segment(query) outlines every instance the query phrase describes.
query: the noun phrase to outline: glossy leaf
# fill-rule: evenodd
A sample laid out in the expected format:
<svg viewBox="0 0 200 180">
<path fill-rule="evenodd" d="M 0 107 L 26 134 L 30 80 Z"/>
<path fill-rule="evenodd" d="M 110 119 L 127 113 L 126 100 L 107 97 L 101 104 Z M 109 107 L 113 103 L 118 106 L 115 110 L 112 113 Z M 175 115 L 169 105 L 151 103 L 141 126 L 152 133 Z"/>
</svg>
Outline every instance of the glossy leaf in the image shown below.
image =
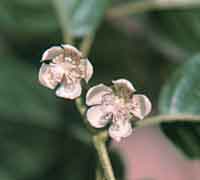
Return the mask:
<svg viewBox="0 0 200 180">
<path fill-rule="evenodd" d="M 159 105 L 161 113 L 166 114 L 179 114 L 181 113 L 186 114 L 190 114 L 199 115 L 200 113 L 200 82 L 199 70 L 200 68 L 200 54 L 187 62 L 181 66 L 179 70 L 173 75 L 169 82 L 165 85 L 161 94 L 160 101 Z M 163 125 L 164 132 L 180 147 L 191 157 L 200 157 L 200 146 L 199 142 L 200 132 L 200 124 L 184 123 L 177 123 L 173 124 L 169 124 Z"/>
</svg>

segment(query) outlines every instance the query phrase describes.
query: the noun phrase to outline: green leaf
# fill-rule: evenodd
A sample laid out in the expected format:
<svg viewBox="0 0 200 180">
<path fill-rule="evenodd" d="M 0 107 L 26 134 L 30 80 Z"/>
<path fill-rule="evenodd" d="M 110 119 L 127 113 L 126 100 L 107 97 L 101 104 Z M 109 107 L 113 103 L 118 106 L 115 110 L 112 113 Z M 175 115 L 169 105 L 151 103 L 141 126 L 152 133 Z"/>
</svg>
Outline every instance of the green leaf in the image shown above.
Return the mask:
<svg viewBox="0 0 200 180">
<path fill-rule="evenodd" d="M 59 26 L 55 16 L 53 7 L 51 1 L 47 0 L 40 1 L 38 0 L 33 1 L 35 0 L 26 1 L 22 0 L 18 1 L 19 0 L 14 0 L 11 2 L 5 1 L 7 0 L 2 0 L 0 3 L 0 17 L 1 27 L 0 32 L 9 39 L 16 40 L 20 41 L 20 42 L 24 40 L 27 42 L 27 40 L 32 41 L 36 37 L 39 39 L 51 35 L 59 30 Z"/>
<path fill-rule="evenodd" d="M 61 116 L 59 112 L 59 108 L 58 103 L 56 100 L 56 96 L 53 95 L 53 92 L 43 87 L 39 84 L 37 75 L 39 71 L 35 67 L 24 64 L 14 58 L 5 57 L 1 57 L 4 61 L 0 67 L 0 80 L 1 84 L 0 95 L 0 116 L 14 123 L 18 122 L 25 123 L 48 128 L 55 128 L 58 123 L 61 119 Z"/>
<path fill-rule="evenodd" d="M 111 0 L 60 0 L 54 0 L 58 13 L 59 13 L 62 25 L 71 36 L 76 36 L 81 37 L 87 34 L 92 33 L 95 31 L 101 21 L 106 10 Z"/>
<path fill-rule="evenodd" d="M 150 22 L 152 22 L 151 26 L 152 26 L 153 30 L 157 32 L 158 37 L 163 37 L 173 44 L 176 48 L 177 47 L 184 50 L 182 51 L 191 55 L 191 54 L 196 53 L 199 51 L 200 29 L 199 19 L 200 17 L 200 11 L 199 7 L 191 10 L 172 10 L 160 11 L 152 13 L 150 17 Z"/>
<path fill-rule="evenodd" d="M 199 70 L 200 68 L 200 55 L 196 56 L 184 64 L 179 68 L 177 72 L 175 72 L 169 82 L 164 86 L 160 99 L 159 106 L 161 113 L 166 114 L 179 114 L 181 113 L 186 114 L 190 114 L 199 115 L 200 113 L 200 82 Z M 199 142 L 200 134 L 200 124 L 184 123 L 176 123 L 172 124 L 164 124 L 163 127 L 164 132 L 188 155 L 191 157 L 200 157 L 200 146 Z"/>
</svg>

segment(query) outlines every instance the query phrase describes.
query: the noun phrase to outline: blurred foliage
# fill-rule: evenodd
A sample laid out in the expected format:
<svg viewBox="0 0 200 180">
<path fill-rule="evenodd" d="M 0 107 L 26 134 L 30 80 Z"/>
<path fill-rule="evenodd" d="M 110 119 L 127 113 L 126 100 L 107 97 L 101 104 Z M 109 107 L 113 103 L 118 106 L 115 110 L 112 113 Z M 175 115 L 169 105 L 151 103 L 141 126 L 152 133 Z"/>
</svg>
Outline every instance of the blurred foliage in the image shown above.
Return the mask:
<svg viewBox="0 0 200 180">
<path fill-rule="evenodd" d="M 170 81 L 164 86 L 160 100 L 160 111 L 165 114 L 178 114 L 182 113 L 187 114 L 200 114 L 200 108 L 199 104 L 200 100 L 200 85 L 199 81 L 200 75 L 199 77 L 200 63 L 200 55 L 198 55 L 188 61 L 179 68 L 177 72 L 174 73 Z M 176 125 L 172 124 L 163 126 L 164 130 L 170 138 L 174 140 L 176 144 L 180 147 L 190 156 L 194 158 L 196 157 L 200 157 L 200 147 L 199 143 L 200 131 L 200 124 L 184 123 L 177 123 Z"/>
<path fill-rule="evenodd" d="M 0 54 L 2 61 L 0 68 L 0 95 L 1 99 L 0 106 L 0 179 L 9 180 L 22 180 L 67 179 L 72 180 L 85 179 L 89 180 L 94 178 L 97 158 L 93 147 L 88 144 L 90 140 L 80 117 L 77 113 L 73 102 L 56 98 L 52 92 L 38 84 L 37 77 L 39 62 L 42 52 L 53 44 L 61 44 L 61 28 L 52 1 L 42 0 L 15 0 L 11 1 L 1 0 L 0 5 Z M 200 30 L 199 9 L 191 10 L 174 10 L 150 12 L 117 19 L 106 18 L 102 22 L 102 18 L 108 7 L 122 1 L 75 0 L 77 1 L 64 1 L 68 6 L 66 27 L 74 35 L 82 35 L 96 31 L 96 34 L 89 57 L 94 65 L 95 71 L 91 84 L 102 82 L 106 83 L 114 79 L 122 77 L 129 79 L 137 88 L 139 92 L 147 94 L 153 100 L 153 114 L 158 113 L 158 109 L 164 114 L 183 113 L 190 113 L 199 114 L 199 79 L 198 72 L 200 59 L 198 55 L 184 64 L 186 57 L 192 57 L 199 49 Z M 199 137 L 199 126 L 183 123 L 168 124 L 163 125 L 164 132 L 191 157 L 199 157 L 200 148 Z M 112 152 L 111 156 L 118 179 L 123 179 L 123 165 L 118 154 Z M 169 73 L 176 71 L 178 65 L 178 70 L 169 81 Z M 159 106 L 157 104 L 161 89 L 164 84 Z M 169 46 L 161 46 L 167 42 Z M 183 56 L 173 56 L 179 53 Z M 174 96 L 177 101 L 173 102 Z M 184 59 L 175 59 L 180 57 Z M 180 51 L 175 48 L 178 47 Z"/>
<path fill-rule="evenodd" d="M 48 35 L 48 36 L 58 31 L 59 28 L 51 1 L 47 0 L 40 1 L 40 0 L 31 1 L 21 0 L 14 0 L 11 2 L 9 2 L 5 0 L 1 0 L 0 5 L 0 15 L 1 29 L 1 33 L 8 38 L 12 40 L 21 41 L 33 40 L 35 37 L 39 38 L 44 37 Z"/>
<path fill-rule="evenodd" d="M 0 67 L 0 80 L 3 86 L 1 86 L 1 92 L 0 96 L 1 100 L 0 108 L 1 116 L 10 121 L 16 123 L 16 122 L 30 124 L 51 128 L 56 128 L 57 120 L 61 120 L 61 116 L 59 113 L 59 108 L 58 104 L 47 89 L 45 89 L 37 85 L 37 69 L 32 66 L 27 65 L 22 63 L 14 57 L 2 56 L 2 59 L 4 59 L 4 63 Z"/>
<path fill-rule="evenodd" d="M 152 13 L 151 16 L 151 24 L 154 29 L 158 34 L 172 43 L 183 50 L 184 52 L 189 54 L 191 56 L 195 53 L 199 52 L 200 31 L 200 20 L 199 22 L 200 16 L 199 9 L 195 9 L 191 10 L 185 11 L 172 10 L 168 10 L 160 12 Z"/>
<path fill-rule="evenodd" d="M 96 0 L 54 0 L 54 3 L 57 10 L 57 12 L 60 18 L 61 24 L 66 31 L 68 33 L 72 36 L 78 37 L 82 37 L 91 33 L 95 32 L 96 29 L 103 16 L 109 5 L 111 0 L 100 0 L 102 1 Z M 95 14 L 94 12 L 95 9 Z"/>
<path fill-rule="evenodd" d="M 37 73 L 34 69 L 34 67 L 22 63 L 14 58 L 5 57 L 4 62 L 1 67 L 0 75 L 2 84 L 1 89 L 1 97 L 0 114 L 1 118 L 0 135 L 1 142 L 0 151 L 0 156 L 1 160 L 0 165 L 0 174 L 3 174 L 3 179 L 7 180 L 22 179 L 62 179 L 66 176 L 70 179 L 80 179 L 81 177 L 90 178 L 94 176 L 89 169 L 85 168 L 84 164 L 80 164 L 79 162 L 91 161 L 91 169 L 94 169 L 95 165 L 95 160 L 93 150 L 79 141 L 69 136 L 66 128 L 63 128 L 62 115 L 61 111 L 59 109 L 59 103 L 55 101 L 56 99 L 50 94 L 48 90 L 39 86 L 37 82 Z M 75 171 L 81 172 L 73 174 L 71 168 Z M 88 152 L 83 154 L 82 151 Z"/>
</svg>

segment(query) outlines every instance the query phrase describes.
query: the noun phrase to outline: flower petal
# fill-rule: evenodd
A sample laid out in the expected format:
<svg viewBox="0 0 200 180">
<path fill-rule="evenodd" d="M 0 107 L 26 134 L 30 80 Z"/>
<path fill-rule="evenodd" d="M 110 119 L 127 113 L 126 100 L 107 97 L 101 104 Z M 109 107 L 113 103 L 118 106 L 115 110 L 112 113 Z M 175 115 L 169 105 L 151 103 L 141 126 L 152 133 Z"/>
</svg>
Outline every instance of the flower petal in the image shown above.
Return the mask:
<svg viewBox="0 0 200 180">
<path fill-rule="evenodd" d="M 99 105 L 91 107 L 87 110 L 86 117 L 87 115 L 87 119 L 91 125 L 92 126 L 95 128 L 101 128 L 105 126 L 106 126 L 106 124 L 110 121 L 110 117 L 109 117 L 105 114 L 104 113 L 101 109 L 101 105 Z"/>
<path fill-rule="evenodd" d="M 125 79 L 119 79 L 111 82 L 115 85 L 114 86 L 115 94 L 119 97 L 124 99 L 126 100 L 130 99 L 131 95 L 136 91 L 135 89 L 131 83 L 131 82 Z"/>
<path fill-rule="evenodd" d="M 91 63 L 88 59 L 83 59 L 84 62 L 83 63 L 84 68 L 83 66 L 84 76 L 84 78 L 87 83 L 91 78 L 93 74 L 93 67 Z"/>
<path fill-rule="evenodd" d="M 139 118 L 139 119 L 143 119 L 144 117 L 150 113 L 152 106 L 150 100 L 144 95 L 133 95 L 132 100 L 132 104 L 134 107 L 134 109 L 133 107 L 131 111 L 134 115 L 135 116 Z"/>
<path fill-rule="evenodd" d="M 128 120 L 124 120 L 126 121 L 117 121 L 112 124 L 109 129 L 109 133 L 110 137 L 119 142 L 122 139 L 120 138 L 124 138 L 130 136 L 133 130 L 131 124 Z"/>
<path fill-rule="evenodd" d="M 72 83 L 67 83 L 67 82 L 65 79 L 62 84 L 60 86 L 56 91 L 56 95 L 63 98 L 70 99 L 74 99 L 80 96 L 81 94 L 82 89 L 81 86 L 80 82 Z"/>
<path fill-rule="evenodd" d="M 135 92 L 136 90 L 130 81 L 129 81 L 125 79 L 117 79 L 119 80 L 115 80 L 111 82 L 115 85 L 124 87 L 128 89 L 132 92 Z"/>
<path fill-rule="evenodd" d="M 108 94 L 112 93 L 112 89 L 107 86 L 104 85 L 104 84 L 101 84 L 94 86 L 88 90 L 86 97 L 86 104 L 89 106 L 94 105 L 101 104 L 103 96 L 107 94 Z"/>
<path fill-rule="evenodd" d="M 49 60 L 51 60 L 65 52 L 63 50 L 61 47 L 57 46 L 54 46 L 50 48 L 43 53 L 42 57 L 42 61 Z"/>
<path fill-rule="evenodd" d="M 56 84 L 60 83 L 63 77 L 64 71 L 61 66 L 60 66 L 56 64 L 47 64 L 43 63 L 39 71 L 39 82 L 46 87 L 51 88 L 49 89 L 53 89 L 58 85 Z"/>
<path fill-rule="evenodd" d="M 76 48 L 68 44 L 65 44 L 61 46 L 64 48 L 65 56 L 68 57 L 69 57 L 74 60 L 78 62 L 82 57 L 82 53 Z"/>
</svg>

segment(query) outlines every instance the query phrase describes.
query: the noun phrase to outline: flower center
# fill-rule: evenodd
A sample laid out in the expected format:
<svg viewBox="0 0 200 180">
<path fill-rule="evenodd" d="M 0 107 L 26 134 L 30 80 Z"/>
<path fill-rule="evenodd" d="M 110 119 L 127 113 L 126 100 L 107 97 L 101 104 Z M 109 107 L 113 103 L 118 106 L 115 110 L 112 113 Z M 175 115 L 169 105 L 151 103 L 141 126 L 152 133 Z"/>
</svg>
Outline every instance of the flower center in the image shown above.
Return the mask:
<svg viewBox="0 0 200 180">
<path fill-rule="evenodd" d="M 126 100 L 118 96 L 112 94 L 108 94 L 103 97 L 102 106 L 103 104 L 102 109 L 106 114 L 113 114 L 112 115 L 113 121 L 124 120 L 126 120 L 130 118 L 129 108 L 128 110 L 127 105 Z M 110 115 L 108 116 L 111 117 Z"/>
</svg>

